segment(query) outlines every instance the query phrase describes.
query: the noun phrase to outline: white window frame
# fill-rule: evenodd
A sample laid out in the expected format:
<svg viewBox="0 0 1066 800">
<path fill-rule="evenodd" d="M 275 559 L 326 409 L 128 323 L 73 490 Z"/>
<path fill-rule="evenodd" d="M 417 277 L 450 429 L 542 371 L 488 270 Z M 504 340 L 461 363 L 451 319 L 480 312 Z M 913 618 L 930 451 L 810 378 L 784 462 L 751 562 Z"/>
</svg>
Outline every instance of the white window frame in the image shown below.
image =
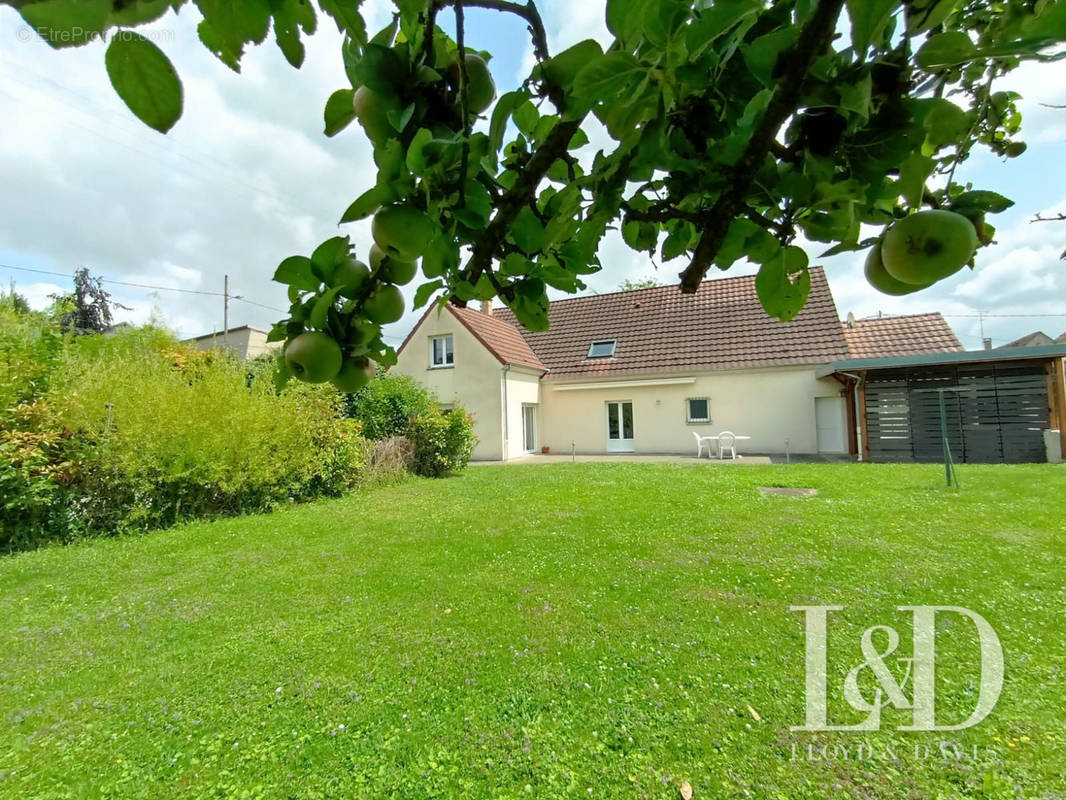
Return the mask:
<svg viewBox="0 0 1066 800">
<path fill-rule="evenodd" d="M 452 334 L 445 334 L 429 337 L 429 369 L 441 369 L 454 367 L 454 339 Z M 437 364 L 436 355 L 436 341 L 443 341 L 443 361 Z"/>
<path fill-rule="evenodd" d="M 592 359 L 609 358 L 614 356 L 616 347 L 616 340 L 595 340 L 591 342 L 588 352 L 587 358 Z M 599 345 L 606 345 L 608 344 L 612 347 L 609 353 L 601 355 L 593 355 L 593 350 Z"/>
<path fill-rule="evenodd" d="M 685 401 L 685 414 L 687 424 L 711 424 L 712 420 L 710 398 L 706 396 L 688 397 Z M 691 401 L 704 401 L 706 404 L 706 418 L 693 418 L 692 413 Z"/>
</svg>

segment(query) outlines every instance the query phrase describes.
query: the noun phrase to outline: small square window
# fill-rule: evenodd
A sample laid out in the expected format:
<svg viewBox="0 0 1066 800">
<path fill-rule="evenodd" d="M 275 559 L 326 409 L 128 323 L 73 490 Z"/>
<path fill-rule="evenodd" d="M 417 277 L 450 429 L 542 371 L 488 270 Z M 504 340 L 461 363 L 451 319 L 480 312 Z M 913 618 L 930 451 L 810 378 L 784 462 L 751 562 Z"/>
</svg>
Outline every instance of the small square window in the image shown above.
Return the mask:
<svg viewBox="0 0 1066 800">
<path fill-rule="evenodd" d="M 615 340 L 602 340 L 592 342 L 587 355 L 588 358 L 600 358 L 613 357 L 615 350 Z"/>
<path fill-rule="evenodd" d="M 687 406 L 687 421 L 690 423 L 708 423 L 711 421 L 710 417 L 709 398 L 704 397 L 700 398 L 688 398 L 686 402 Z"/>
<path fill-rule="evenodd" d="M 450 335 L 434 337 L 430 338 L 431 350 L 431 368 L 449 367 L 454 365 L 453 337 Z"/>
</svg>

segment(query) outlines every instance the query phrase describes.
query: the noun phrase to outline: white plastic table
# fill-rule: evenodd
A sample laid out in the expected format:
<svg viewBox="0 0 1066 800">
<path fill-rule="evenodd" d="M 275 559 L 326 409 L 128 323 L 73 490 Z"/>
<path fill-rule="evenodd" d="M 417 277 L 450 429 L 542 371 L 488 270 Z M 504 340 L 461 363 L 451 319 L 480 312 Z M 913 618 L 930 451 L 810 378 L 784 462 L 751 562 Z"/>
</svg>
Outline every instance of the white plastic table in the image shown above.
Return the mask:
<svg viewBox="0 0 1066 800">
<path fill-rule="evenodd" d="M 719 435 L 714 435 L 712 436 L 700 436 L 701 440 L 713 441 L 717 448 L 719 441 Z M 734 435 L 733 437 L 736 442 L 750 440 L 752 436 L 746 435 Z M 718 454 L 720 460 L 722 456 L 720 447 L 718 447 Z M 710 458 L 710 453 L 708 453 L 708 458 Z M 738 452 L 737 457 L 741 457 Z"/>
</svg>

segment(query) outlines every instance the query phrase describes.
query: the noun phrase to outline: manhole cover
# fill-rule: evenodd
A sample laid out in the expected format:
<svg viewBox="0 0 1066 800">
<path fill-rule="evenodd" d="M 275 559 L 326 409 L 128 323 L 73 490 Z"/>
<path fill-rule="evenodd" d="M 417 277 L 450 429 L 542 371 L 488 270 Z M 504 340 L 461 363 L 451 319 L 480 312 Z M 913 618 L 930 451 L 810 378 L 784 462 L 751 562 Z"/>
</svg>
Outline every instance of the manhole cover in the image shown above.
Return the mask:
<svg viewBox="0 0 1066 800">
<path fill-rule="evenodd" d="M 819 494 L 818 490 L 814 488 L 776 487 L 759 487 L 759 491 L 765 495 L 771 495 L 794 496 L 806 497 L 815 496 Z"/>
</svg>

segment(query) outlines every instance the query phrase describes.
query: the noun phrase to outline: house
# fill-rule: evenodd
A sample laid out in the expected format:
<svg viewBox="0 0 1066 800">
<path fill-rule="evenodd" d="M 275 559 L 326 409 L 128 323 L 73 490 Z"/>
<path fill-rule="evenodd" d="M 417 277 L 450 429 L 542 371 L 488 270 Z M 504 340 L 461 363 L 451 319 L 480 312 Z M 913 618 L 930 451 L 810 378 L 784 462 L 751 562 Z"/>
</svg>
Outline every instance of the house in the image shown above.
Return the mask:
<svg viewBox="0 0 1066 800">
<path fill-rule="evenodd" d="M 283 342 L 267 342 L 268 331 L 247 325 L 230 328 L 226 331 L 218 331 L 187 339 L 183 341 L 201 350 L 208 350 L 225 347 L 231 350 L 242 360 L 254 358 L 265 353 L 270 353 L 282 347 Z"/>
<path fill-rule="evenodd" d="M 725 430 L 751 437 L 743 446 L 750 453 L 839 454 L 857 453 L 856 426 L 846 387 L 831 374 L 819 374 L 820 367 L 858 355 L 955 352 L 962 347 L 939 314 L 841 324 L 823 269 L 813 268 L 809 302 L 794 320 L 784 324 L 766 315 L 758 299 L 752 275 L 704 281 L 694 295 L 682 295 L 673 285 L 552 301 L 549 331 L 536 333 L 523 329 L 510 311 L 483 304 L 481 310 L 432 305 L 403 342 L 394 371 L 416 377 L 447 403 L 458 402 L 473 414 L 479 442 L 474 458 L 504 461 L 549 447 L 552 453 L 695 453 L 695 434 L 712 435 Z"/>
</svg>

